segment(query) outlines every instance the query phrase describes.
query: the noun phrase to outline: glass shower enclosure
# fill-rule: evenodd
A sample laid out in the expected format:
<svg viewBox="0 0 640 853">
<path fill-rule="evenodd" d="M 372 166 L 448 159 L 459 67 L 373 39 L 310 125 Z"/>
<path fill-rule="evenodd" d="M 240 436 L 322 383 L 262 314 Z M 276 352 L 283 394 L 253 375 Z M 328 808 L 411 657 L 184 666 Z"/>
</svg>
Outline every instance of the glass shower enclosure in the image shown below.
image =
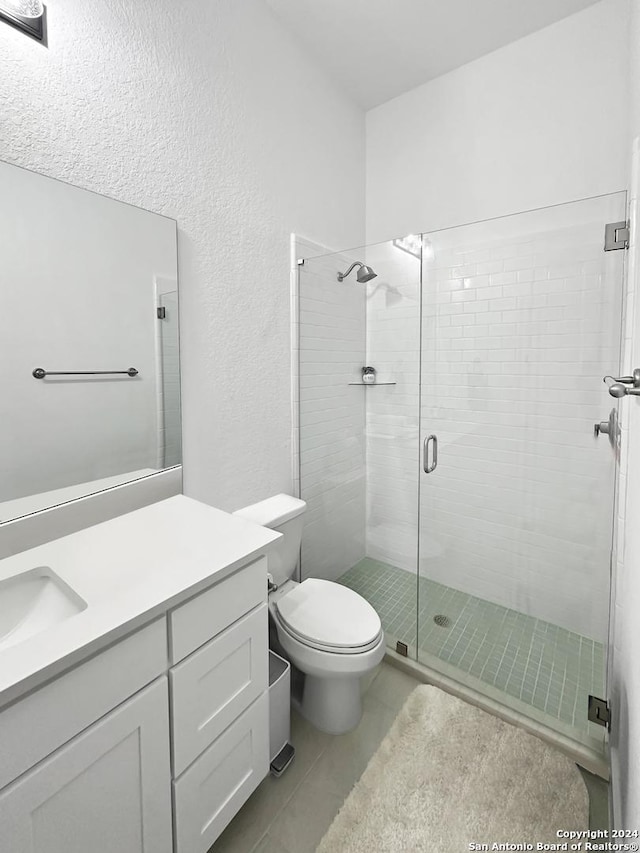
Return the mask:
<svg viewBox="0 0 640 853">
<path fill-rule="evenodd" d="M 606 696 L 606 670 L 617 438 L 593 431 L 616 407 L 602 378 L 619 370 L 624 252 L 604 252 L 604 224 L 625 219 L 626 197 L 619 193 L 335 253 L 301 243 L 297 282 L 299 494 L 309 503 L 301 557 L 301 575 L 336 579 L 361 593 L 380 613 L 389 647 L 439 675 L 597 753 L 603 749 L 605 730 L 587 721 L 587 695 Z M 341 282 L 337 277 L 356 261 L 368 265 L 377 275 L 365 282 L 357 281 L 358 267 Z M 363 383 L 364 366 L 375 368 L 375 384 Z"/>
</svg>

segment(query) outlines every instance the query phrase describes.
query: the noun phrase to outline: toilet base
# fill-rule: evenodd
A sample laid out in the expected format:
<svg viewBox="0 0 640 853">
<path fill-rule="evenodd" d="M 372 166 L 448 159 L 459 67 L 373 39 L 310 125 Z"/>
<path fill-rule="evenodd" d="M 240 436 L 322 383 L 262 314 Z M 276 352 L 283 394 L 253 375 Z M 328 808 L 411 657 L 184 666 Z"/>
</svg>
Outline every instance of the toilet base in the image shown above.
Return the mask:
<svg viewBox="0 0 640 853">
<path fill-rule="evenodd" d="M 306 674 L 300 710 L 303 716 L 320 730 L 333 735 L 343 734 L 357 727 L 362 715 L 362 706 L 360 676 L 343 677 L 319 677 Z"/>
</svg>

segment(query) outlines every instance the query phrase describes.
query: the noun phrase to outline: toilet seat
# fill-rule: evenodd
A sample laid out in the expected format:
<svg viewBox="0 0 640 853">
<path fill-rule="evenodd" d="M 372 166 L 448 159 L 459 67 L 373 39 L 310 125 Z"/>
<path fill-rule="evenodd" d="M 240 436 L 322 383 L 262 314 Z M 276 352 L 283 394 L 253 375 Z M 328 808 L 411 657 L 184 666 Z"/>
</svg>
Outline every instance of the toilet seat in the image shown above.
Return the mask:
<svg viewBox="0 0 640 853">
<path fill-rule="evenodd" d="M 282 627 L 287 633 L 299 642 L 314 649 L 341 654 L 359 654 L 375 648 L 381 640 L 382 628 L 379 616 L 371 605 L 357 593 L 346 587 L 330 581 L 312 578 L 297 585 L 275 603 L 275 610 Z"/>
<path fill-rule="evenodd" d="M 292 630 L 289 626 L 285 625 L 279 616 L 280 628 L 284 631 L 294 640 L 309 648 L 324 652 L 328 652 L 336 654 L 354 655 L 372 650 L 380 643 L 382 632 L 372 641 L 366 645 L 354 647 L 350 647 L 322 644 L 307 637 L 303 637 Z"/>
</svg>

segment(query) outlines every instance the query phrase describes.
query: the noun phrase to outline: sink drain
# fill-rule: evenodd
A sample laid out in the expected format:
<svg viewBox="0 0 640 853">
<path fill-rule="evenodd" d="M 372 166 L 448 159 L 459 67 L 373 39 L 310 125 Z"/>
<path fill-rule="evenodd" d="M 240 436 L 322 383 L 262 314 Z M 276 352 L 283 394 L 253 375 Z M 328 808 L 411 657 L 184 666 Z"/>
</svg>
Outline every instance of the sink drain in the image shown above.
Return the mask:
<svg viewBox="0 0 640 853">
<path fill-rule="evenodd" d="M 440 627 L 449 627 L 451 623 L 449 618 L 445 615 L 439 614 L 434 617 L 433 621 Z"/>
</svg>

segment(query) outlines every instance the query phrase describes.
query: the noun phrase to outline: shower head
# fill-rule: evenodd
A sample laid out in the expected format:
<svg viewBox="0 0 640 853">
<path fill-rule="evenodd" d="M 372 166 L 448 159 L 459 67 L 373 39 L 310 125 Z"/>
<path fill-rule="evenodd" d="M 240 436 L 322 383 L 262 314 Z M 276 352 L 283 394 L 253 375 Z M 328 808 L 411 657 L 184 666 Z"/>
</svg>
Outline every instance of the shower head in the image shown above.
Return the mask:
<svg viewBox="0 0 640 853">
<path fill-rule="evenodd" d="M 363 283 L 364 283 L 376 277 L 377 275 L 371 267 L 366 265 L 362 265 L 357 274 L 357 281 Z"/>
<path fill-rule="evenodd" d="M 357 281 L 360 283 L 365 283 L 376 277 L 377 275 L 372 268 L 360 262 L 354 262 L 345 273 L 338 273 L 337 278 L 338 281 L 343 281 L 352 271 L 355 267 L 359 267 L 357 274 Z"/>
</svg>

